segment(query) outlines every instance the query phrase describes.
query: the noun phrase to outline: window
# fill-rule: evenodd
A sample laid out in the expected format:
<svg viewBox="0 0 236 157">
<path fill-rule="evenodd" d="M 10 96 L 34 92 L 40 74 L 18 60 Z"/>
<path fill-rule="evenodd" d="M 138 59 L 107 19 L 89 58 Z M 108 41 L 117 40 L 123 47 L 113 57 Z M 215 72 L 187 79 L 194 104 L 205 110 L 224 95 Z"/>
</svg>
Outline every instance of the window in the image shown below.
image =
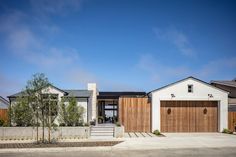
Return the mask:
<svg viewBox="0 0 236 157">
<path fill-rule="evenodd" d="M 193 91 L 193 85 L 188 85 L 188 93 L 192 93 Z"/>
</svg>

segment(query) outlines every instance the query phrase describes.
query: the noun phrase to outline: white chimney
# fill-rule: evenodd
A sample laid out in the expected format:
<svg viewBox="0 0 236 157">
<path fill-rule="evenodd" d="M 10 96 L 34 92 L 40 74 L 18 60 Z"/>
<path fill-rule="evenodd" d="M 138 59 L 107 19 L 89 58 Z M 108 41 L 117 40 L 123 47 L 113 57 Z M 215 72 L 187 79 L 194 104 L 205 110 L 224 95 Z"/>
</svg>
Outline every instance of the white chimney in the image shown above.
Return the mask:
<svg viewBox="0 0 236 157">
<path fill-rule="evenodd" d="M 90 116 L 88 117 L 92 118 L 90 120 L 96 119 L 97 111 L 97 104 L 96 106 L 97 102 L 97 98 L 98 92 L 96 85 L 96 83 L 88 83 L 88 90 L 92 91 L 92 95 L 90 99 L 91 104 L 90 111 Z"/>
</svg>

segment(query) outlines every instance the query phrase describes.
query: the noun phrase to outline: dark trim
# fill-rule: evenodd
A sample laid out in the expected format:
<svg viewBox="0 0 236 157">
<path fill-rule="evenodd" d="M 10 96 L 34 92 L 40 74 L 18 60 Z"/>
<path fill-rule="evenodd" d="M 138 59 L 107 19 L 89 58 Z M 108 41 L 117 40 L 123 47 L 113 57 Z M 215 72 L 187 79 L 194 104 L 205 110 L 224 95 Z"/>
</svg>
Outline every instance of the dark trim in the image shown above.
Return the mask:
<svg viewBox="0 0 236 157">
<path fill-rule="evenodd" d="M 236 112 L 236 105 L 228 105 L 228 112 Z"/>
<path fill-rule="evenodd" d="M 9 105 L 9 101 L 4 98 L 1 96 L 0 95 L 0 100 L 1 100 L 7 105 Z"/>
<path fill-rule="evenodd" d="M 50 86 L 60 91 L 65 94 L 69 94 L 68 93 L 61 89 L 55 86 L 50 83 L 49 84 L 43 87 L 38 89 L 38 90 L 42 90 L 42 89 L 47 87 Z M 20 92 L 19 92 L 15 94 L 8 96 L 6 97 L 11 98 L 15 98 L 20 96 L 15 96 L 16 94 L 24 94 L 22 93 L 27 91 L 25 90 Z M 26 94 L 27 94 L 27 93 L 26 92 Z M 24 96 L 25 95 L 23 95 L 23 96 Z"/>
<path fill-rule="evenodd" d="M 88 99 L 90 98 L 87 98 L 87 110 L 86 108 L 87 114 L 87 122 L 89 125 L 88 116 Z"/>
</svg>

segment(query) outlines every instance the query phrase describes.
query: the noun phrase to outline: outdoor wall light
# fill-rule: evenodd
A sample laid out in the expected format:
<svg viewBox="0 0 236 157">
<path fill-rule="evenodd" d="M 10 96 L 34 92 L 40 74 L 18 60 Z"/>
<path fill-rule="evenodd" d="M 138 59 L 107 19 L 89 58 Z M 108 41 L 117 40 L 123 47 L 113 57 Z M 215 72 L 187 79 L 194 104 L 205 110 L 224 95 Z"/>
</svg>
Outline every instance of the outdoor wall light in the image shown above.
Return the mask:
<svg viewBox="0 0 236 157">
<path fill-rule="evenodd" d="M 212 94 L 208 94 L 209 99 L 210 98 L 213 98 L 213 95 Z"/>
</svg>

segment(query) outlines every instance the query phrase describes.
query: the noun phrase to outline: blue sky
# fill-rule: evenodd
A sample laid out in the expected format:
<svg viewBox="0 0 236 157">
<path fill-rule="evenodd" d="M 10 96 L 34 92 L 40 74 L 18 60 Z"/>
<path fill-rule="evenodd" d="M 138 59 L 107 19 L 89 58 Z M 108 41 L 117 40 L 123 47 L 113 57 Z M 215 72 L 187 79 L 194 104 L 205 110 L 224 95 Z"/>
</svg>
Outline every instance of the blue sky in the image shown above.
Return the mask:
<svg viewBox="0 0 236 157">
<path fill-rule="evenodd" d="M 0 69 L 0 95 L 5 96 L 12 94 L 24 88 L 26 83 L 34 73 L 41 72 L 45 73 L 53 84 L 62 89 L 85 89 L 87 82 L 96 82 L 100 90 L 112 91 L 117 90 L 134 90 L 149 91 L 191 75 L 205 81 L 226 79 L 230 80 L 236 77 L 236 1 L 224 0 L 220 1 L 214 0 L 210 1 L 202 0 L 162 0 L 111 0 L 60 0 L 56 1 L 36 0 L 9 1 L 0 0 L 0 52 L 1 56 Z"/>
</svg>

